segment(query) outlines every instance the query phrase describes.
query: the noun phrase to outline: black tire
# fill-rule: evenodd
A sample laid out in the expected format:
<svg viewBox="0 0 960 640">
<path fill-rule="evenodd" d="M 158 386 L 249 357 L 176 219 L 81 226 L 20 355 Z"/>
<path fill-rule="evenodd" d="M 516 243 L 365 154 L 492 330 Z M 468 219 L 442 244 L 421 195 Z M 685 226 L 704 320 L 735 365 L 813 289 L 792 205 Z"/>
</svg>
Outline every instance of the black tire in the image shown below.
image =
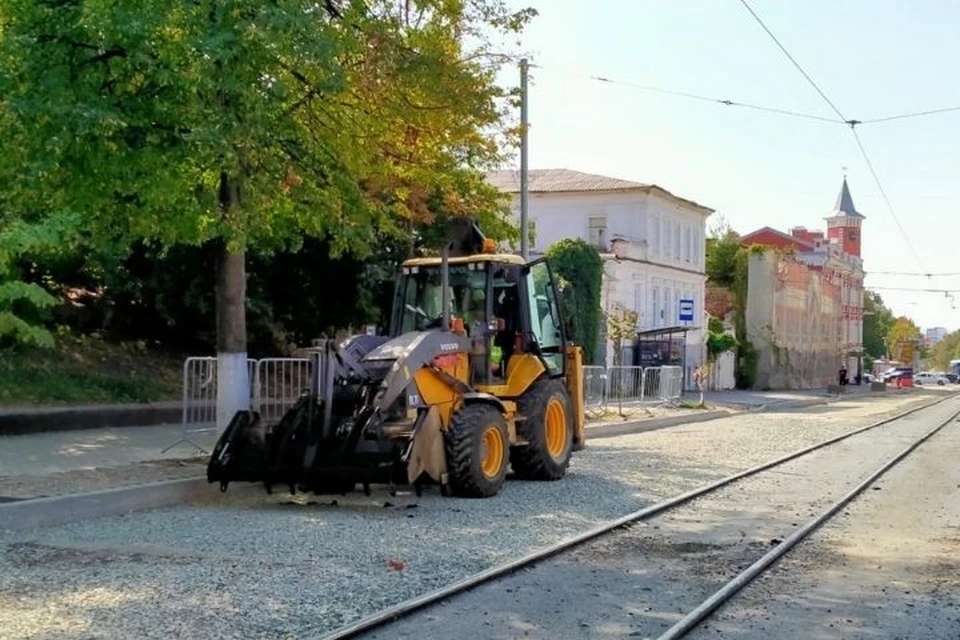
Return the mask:
<svg viewBox="0 0 960 640">
<path fill-rule="evenodd" d="M 528 444 L 518 445 L 511 449 L 511 465 L 518 478 L 532 480 L 557 480 L 565 476 L 573 448 L 574 425 L 571 415 L 569 397 L 563 385 L 557 380 L 543 379 L 533 384 L 518 400 L 518 413 L 525 419 L 517 421 L 517 431 L 520 438 L 526 440 Z M 547 415 L 549 406 L 558 402 L 561 409 L 564 422 L 564 432 L 561 440 L 554 440 L 554 450 L 551 454 L 550 443 L 547 431 Z"/>
<path fill-rule="evenodd" d="M 453 415 L 445 440 L 450 491 L 454 496 L 472 498 L 486 498 L 497 494 L 504 483 L 508 467 L 509 436 L 503 413 L 496 407 L 489 404 L 472 404 L 462 408 Z M 493 452 L 497 445 L 491 439 L 499 441 L 499 456 Z"/>
</svg>

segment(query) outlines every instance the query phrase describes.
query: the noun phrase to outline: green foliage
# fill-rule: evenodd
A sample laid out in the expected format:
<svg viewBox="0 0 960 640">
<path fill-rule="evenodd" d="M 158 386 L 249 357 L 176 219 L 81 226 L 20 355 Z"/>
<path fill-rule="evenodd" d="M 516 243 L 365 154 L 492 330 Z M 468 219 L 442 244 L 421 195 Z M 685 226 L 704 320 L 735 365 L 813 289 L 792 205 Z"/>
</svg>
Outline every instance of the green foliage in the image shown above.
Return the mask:
<svg viewBox="0 0 960 640">
<path fill-rule="evenodd" d="M 960 358 L 960 331 L 955 331 L 948 334 L 941 340 L 935 344 L 932 348 L 930 357 L 934 368 L 940 371 L 950 371 L 949 365 L 951 360 Z"/>
<path fill-rule="evenodd" d="M 92 336 L 78 336 L 62 332 L 57 335 L 57 348 L 53 350 L 20 345 L 0 349 L 0 404 L 9 405 L 141 402 L 178 399 L 180 388 L 181 364 L 179 359 L 158 355 L 143 343 L 110 344 Z"/>
<path fill-rule="evenodd" d="M 864 292 L 863 307 L 864 314 L 863 319 L 863 344 L 864 352 L 875 358 L 885 358 L 887 354 L 887 338 L 895 319 L 893 312 L 884 304 L 880 295 L 868 290 Z"/>
<path fill-rule="evenodd" d="M 736 279 L 737 263 L 737 257 L 741 249 L 739 235 L 729 230 L 724 236 L 708 238 L 706 242 L 706 254 L 705 269 L 708 281 L 718 286 L 731 287 Z"/>
<path fill-rule="evenodd" d="M 583 347 L 585 363 L 595 363 L 597 356 L 596 351 L 599 339 L 601 314 L 600 303 L 603 269 L 602 260 L 596 248 L 583 240 L 567 238 L 559 241 L 547 248 L 546 253 L 551 269 L 560 281 L 561 291 L 561 311 L 573 342 Z"/>
<path fill-rule="evenodd" d="M 622 366 L 622 358 L 623 342 L 636 336 L 639 316 L 637 312 L 618 305 L 615 309 L 606 315 L 606 337 L 613 345 L 614 366 Z"/>
<path fill-rule="evenodd" d="M 708 325 L 708 333 L 706 342 L 708 359 L 711 362 L 716 360 L 721 354 L 736 350 L 739 343 L 735 335 L 728 333 L 722 321 L 716 318 L 710 318 Z"/>
<path fill-rule="evenodd" d="M 750 341 L 741 341 L 739 344 L 737 365 L 735 375 L 737 389 L 749 389 L 753 387 L 756 380 L 758 361 L 758 354 Z"/>
<path fill-rule="evenodd" d="M 747 338 L 746 318 L 749 264 L 749 257 L 757 246 L 747 248 L 739 248 L 736 254 L 734 276 L 730 288 L 734 296 L 734 336 L 738 345 L 735 376 L 737 388 L 744 389 L 752 388 L 756 378 L 758 357 L 755 349 Z"/>
<path fill-rule="evenodd" d="M 478 215 L 483 225 L 509 237 L 505 200 L 482 176 L 502 161 L 500 142 L 515 135 L 506 116 L 510 97 L 494 80 L 504 60 L 495 39 L 518 33 L 536 12 L 511 10 L 503 0 L 412 0 L 401 7 L 394 1 L 339 2 L 224 0 L 217 2 L 27 2 L 0 0 L 0 134 L 6 145 L 0 161 L 0 230 L 15 227 L 30 236 L 67 221 L 71 241 L 117 265 L 139 241 L 165 248 L 181 245 L 200 247 L 223 240 L 231 250 L 298 251 L 306 236 L 322 239 L 331 257 L 362 259 L 377 253 L 386 238 L 406 240 L 416 228 L 428 230 L 436 215 Z M 10 331 L 25 337 L 21 323 L 7 322 Z M 0 241 L 0 268 L 11 249 Z"/>
<path fill-rule="evenodd" d="M 74 216 L 66 215 L 53 216 L 41 222 L 32 224 L 22 217 L 16 217 L 3 209 L 0 201 L 0 346 L 13 342 L 48 347 L 53 345 L 53 336 L 42 324 L 47 317 L 49 311 L 56 303 L 56 298 L 39 284 L 25 281 L 21 266 L 24 261 L 51 259 L 60 251 L 71 246 L 71 232 L 76 220 Z"/>
<path fill-rule="evenodd" d="M 900 346 L 904 343 L 912 341 L 919 341 L 922 336 L 921 330 L 911 319 L 904 316 L 900 316 L 895 319 L 889 330 L 887 338 L 888 343 L 891 353 L 895 359 L 900 358 Z"/>
</svg>

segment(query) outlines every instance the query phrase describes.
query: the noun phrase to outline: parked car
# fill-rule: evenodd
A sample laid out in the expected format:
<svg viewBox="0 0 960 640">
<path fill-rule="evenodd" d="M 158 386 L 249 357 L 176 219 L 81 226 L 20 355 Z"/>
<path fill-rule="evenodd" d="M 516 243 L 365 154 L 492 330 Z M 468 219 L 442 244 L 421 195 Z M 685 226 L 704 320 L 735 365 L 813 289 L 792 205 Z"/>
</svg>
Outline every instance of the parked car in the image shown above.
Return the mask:
<svg viewBox="0 0 960 640">
<path fill-rule="evenodd" d="M 896 367 L 887 370 L 881 374 L 881 381 L 888 382 L 904 377 L 908 377 L 912 375 L 912 368 L 906 367 Z"/>
<path fill-rule="evenodd" d="M 945 374 L 934 372 L 920 372 L 914 375 L 914 382 L 916 385 L 931 384 L 935 384 L 939 386 L 943 386 L 949 383 L 949 382 Z"/>
<path fill-rule="evenodd" d="M 947 373 L 943 374 L 947 379 L 949 383 L 954 384 L 960 383 L 960 375 L 953 373 Z"/>
</svg>

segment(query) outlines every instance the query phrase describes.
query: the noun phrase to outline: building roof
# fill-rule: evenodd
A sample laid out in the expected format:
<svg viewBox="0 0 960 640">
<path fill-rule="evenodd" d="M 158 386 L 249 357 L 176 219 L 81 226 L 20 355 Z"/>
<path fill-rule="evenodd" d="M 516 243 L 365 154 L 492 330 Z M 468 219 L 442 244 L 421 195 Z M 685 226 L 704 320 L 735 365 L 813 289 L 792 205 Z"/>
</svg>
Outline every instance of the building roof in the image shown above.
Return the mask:
<svg viewBox="0 0 960 640">
<path fill-rule="evenodd" d="M 790 244 L 794 245 L 798 248 L 811 251 L 815 248 L 813 244 L 803 239 L 783 232 L 768 226 L 766 226 L 745 235 L 741 236 L 740 240 L 741 246 L 746 246 L 750 244 L 752 239 L 766 233 L 772 234 L 783 240 L 785 244 Z"/>
<path fill-rule="evenodd" d="M 501 263 L 521 266 L 527 263 L 521 256 L 514 254 L 495 253 L 495 254 L 486 253 L 466 256 L 449 257 L 448 261 L 450 265 L 458 265 L 471 263 L 484 262 Z M 425 256 L 421 257 L 409 258 L 402 263 L 402 267 L 425 266 L 439 266 L 442 262 L 442 258 L 438 256 Z"/>
<path fill-rule="evenodd" d="M 649 184 L 566 169 L 528 170 L 528 192 L 533 193 L 561 193 L 635 191 L 648 192 L 655 191 L 669 198 L 710 213 L 715 210 L 691 200 L 680 197 L 655 184 Z M 520 193 L 520 172 L 515 170 L 488 172 L 486 181 L 505 193 Z"/>
<path fill-rule="evenodd" d="M 845 177 L 844 177 L 841 190 L 837 198 L 833 212 L 835 216 L 843 216 L 854 217 L 862 219 L 866 217 L 856 211 L 848 185 Z"/>
</svg>

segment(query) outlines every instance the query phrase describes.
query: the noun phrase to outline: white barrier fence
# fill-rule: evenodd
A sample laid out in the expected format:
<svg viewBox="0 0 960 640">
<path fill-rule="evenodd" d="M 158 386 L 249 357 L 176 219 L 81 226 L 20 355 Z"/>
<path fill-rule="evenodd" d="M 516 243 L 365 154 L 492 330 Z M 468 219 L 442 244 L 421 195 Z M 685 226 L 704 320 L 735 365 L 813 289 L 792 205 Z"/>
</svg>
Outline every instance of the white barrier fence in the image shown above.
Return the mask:
<svg viewBox="0 0 960 640">
<path fill-rule="evenodd" d="M 269 422 L 279 420 L 309 388 L 312 372 L 312 362 L 305 358 L 266 358 L 258 360 L 248 358 L 249 408 L 260 413 L 261 418 Z M 197 434 L 217 431 L 217 357 L 203 357 L 190 357 L 185 360 L 183 370 L 182 419 L 180 439 L 165 448 L 164 453 L 182 443 L 189 444 L 203 453 L 209 453 L 192 438 Z"/>
<path fill-rule="evenodd" d="M 643 367 L 638 366 L 584 366 L 584 392 L 585 404 L 588 414 L 597 415 L 614 406 L 662 405 L 678 402 L 682 394 L 683 380 L 683 368 L 678 366 Z"/>
<path fill-rule="evenodd" d="M 584 366 L 583 382 L 585 407 L 588 414 L 596 415 L 613 406 L 659 405 L 677 402 L 682 394 L 683 370 L 677 366 L 650 367 L 628 366 Z M 250 408 L 260 413 L 262 419 L 269 423 L 278 420 L 308 391 L 312 376 L 312 361 L 305 358 L 266 358 L 260 360 L 248 359 L 248 373 L 250 384 Z M 182 426 L 180 439 L 163 449 L 163 453 L 182 443 L 189 444 L 203 453 L 209 453 L 193 439 L 196 434 L 216 432 L 217 357 L 187 357 L 183 369 Z"/>
</svg>

